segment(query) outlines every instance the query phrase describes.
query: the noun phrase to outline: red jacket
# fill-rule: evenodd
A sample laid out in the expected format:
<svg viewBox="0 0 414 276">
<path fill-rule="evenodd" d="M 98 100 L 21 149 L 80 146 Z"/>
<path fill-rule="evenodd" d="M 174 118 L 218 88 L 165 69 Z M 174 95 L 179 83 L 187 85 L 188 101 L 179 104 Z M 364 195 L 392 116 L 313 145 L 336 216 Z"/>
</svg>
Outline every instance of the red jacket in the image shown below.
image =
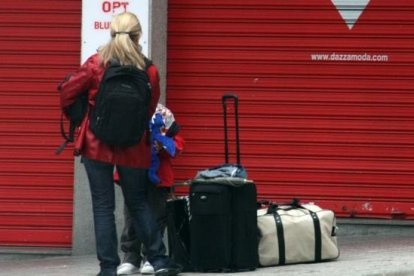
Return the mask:
<svg viewBox="0 0 414 276">
<path fill-rule="evenodd" d="M 159 161 L 160 161 L 159 168 L 157 174 L 160 180 L 160 183 L 156 186 L 159 187 L 171 187 L 171 185 L 175 183 L 174 176 L 174 172 L 172 162 L 172 158 L 174 158 L 170 156 L 167 151 L 163 150 L 162 150 L 158 153 Z M 173 137 L 176 148 L 176 154 L 174 157 L 178 155 L 183 149 L 184 145 L 184 139 L 178 134 Z"/>
<path fill-rule="evenodd" d="M 95 106 L 95 99 L 105 68 L 101 65 L 97 53 L 88 59 L 71 77 L 68 81 L 64 82 L 61 87 L 60 99 L 62 108 L 66 107 L 73 104 L 78 95 L 84 91 L 89 91 L 88 97 L 89 101 L 89 109 L 87 114 L 80 127 L 75 143 L 75 153 L 86 157 L 90 159 L 126 166 L 138 168 L 150 168 L 151 152 L 150 146 L 147 142 L 147 132 L 139 144 L 130 147 L 124 148 L 110 146 L 102 142 L 96 138 L 89 128 L 89 111 Z M 149 118 L 154 113 L 160 96 L 159 75 L 155 66 L 151 65 L 147 70 L 152 88 L 152 96 L 148 113 Z"/>
</svg>

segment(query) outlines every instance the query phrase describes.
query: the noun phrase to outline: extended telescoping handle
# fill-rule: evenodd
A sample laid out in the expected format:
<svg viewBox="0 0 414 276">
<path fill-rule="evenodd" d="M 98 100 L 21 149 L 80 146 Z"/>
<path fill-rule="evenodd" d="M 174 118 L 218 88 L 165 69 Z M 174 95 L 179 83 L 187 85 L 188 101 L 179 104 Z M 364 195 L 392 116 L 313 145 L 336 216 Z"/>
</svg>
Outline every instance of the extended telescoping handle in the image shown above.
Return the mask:
<svg viewBox="0 0 414 276">
<path fill-rule="evenodd" d="M 234 94 L 226 94 L 222 96 L 223 113 L 224 121 L 224 134 L 225 156 L 225 162 L 229 164 L 229 147 L 228 134 L 227 113 L 227 101 L 231 99 L 233 100 L 234 108 L 235 124 L 236 152 L 237 164 L 239 165 L 241 164 L 240 159 L 240 154 L 239 133 L 238 111 L 238 96 Z"/>
</svg>

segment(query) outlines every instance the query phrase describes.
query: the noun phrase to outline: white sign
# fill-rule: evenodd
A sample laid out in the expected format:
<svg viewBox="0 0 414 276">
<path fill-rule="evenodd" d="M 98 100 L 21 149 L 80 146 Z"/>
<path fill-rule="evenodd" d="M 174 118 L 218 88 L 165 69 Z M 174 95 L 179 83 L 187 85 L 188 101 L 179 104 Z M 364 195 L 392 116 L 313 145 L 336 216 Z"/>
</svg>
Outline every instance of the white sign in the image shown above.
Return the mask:
<svg viewBox="0 0 414 276">
<path fill-rule="evenodd" d="M 331 0 L 334 5 L 335 5 L 341 16 L 347 25 L 350 30 L 352 29 L 354 25 L 365 9 L 368 4 L 370 0 Z"/>
<path fill-rule="evenodd" d="M 101 46 L 109 42 L 110 38 L 110 23 L 113 16 L 126 11 L 136 14 L 140 21 L 142 28 L 142 36 L 139 43 L 142 47 L 144 55 L 148 55 L 149 11 L 149 0 L 108 1 L 104 0 L 82 0 L 82 38 L 81 63 L 85 62 L 88 57 L 96 53 L 97 49 Z"/>
</svg>

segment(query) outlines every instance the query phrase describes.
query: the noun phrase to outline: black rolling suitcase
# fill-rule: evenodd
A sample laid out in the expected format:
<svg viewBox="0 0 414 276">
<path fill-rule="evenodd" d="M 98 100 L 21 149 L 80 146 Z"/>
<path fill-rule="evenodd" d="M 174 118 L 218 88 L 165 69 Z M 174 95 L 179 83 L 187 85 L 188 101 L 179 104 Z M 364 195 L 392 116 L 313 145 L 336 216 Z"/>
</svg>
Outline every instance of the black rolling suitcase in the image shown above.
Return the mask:
<svg viewBox="0 0 414 276">
<path fill-rule="evenodd" d="M 234 104 L 236 139 L 236 150 L 237 164 L 229 165 L 237 169 L 236 175 L 238 184 L 233 182 L 229 183 L 225 181 L 226 177 L 213 178 L 209 180 L 196 178 L 192 180 L 190 188 L 190 206 L 191 216 L 190 225 L 191 247 L 191 260 L 194 271 L 225 271 L 254 270 L 258 265 L 258 254 L 256 188 L 253 181 L 245 179 L 246 175 L 244 168 L 240 165 L 240 155 L 238 129 L 238 98 L 234 95 L 225 95 L 222 99 L 224 112 L 225 154 L 225 164 L 211 170 L 228 166 L 229 160 L 226 100 L 234 99 Z"/>
</svg>

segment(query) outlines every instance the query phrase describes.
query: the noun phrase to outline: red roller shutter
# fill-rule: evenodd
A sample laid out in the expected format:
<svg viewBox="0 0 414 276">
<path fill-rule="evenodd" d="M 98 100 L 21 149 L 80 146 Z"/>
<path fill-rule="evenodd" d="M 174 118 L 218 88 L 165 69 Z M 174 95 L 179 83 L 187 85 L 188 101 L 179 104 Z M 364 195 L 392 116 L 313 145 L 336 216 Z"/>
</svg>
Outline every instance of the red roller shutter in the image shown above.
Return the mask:
<svg viewBox="0 0 414 276">
<path fill-rule="evenodd" d="M 60 156 L 56 156 L 54 151 L 60 143 L 58 97 L 56 89 L 58 82 L 62 80 L 66 73 L 77 68 L 80 60 L 80 40 L 81 0 L 63 1 L 41 0 L 37 1 L 21 0 L 3 0 L 1 4 L 0 17 L 0 93 L 1 97 L 0 108 L 0 154 L 1 164 L 0 171 L 0 247 L 41 247 L 70 248 L 72 236 L 73 180 L 73 159 L 70 148 Z"/>
<path fill-rule="evenodd" d="M 414 2 L 406 0 L 384 1 L 352 1 L 354 7 L 334 6 L 334 1 L 324 0 L 308 1 L 248 0 L 244 1 L 226 0 L 169 0 L 167 104 L 174 110 L 177 118 L 183 126 L 183 134 L 187 140 L 185 152 L 176 162 L 178 178 L 182 180 L 192 177 L 197 170 L 223 162 L 222 127 L 220 96 L 229 91 L 237 93 L 240 99 L 240 113 L 242 162 L 247 168 L 249 175 L 258 185 L 259 197 L 285 201 L 295 197 L 333 209 L 342 217 L 414 218 L 414 61 L 413 48 L 414 26 Z M 347 18 L 346 9 L 354 10 L 351 17 L 360 11 L 361 15 L 351 29 L 347 26 L 339 11 Z M 363 8 L 362 2 L 370 2 Z"/>
</svg>

